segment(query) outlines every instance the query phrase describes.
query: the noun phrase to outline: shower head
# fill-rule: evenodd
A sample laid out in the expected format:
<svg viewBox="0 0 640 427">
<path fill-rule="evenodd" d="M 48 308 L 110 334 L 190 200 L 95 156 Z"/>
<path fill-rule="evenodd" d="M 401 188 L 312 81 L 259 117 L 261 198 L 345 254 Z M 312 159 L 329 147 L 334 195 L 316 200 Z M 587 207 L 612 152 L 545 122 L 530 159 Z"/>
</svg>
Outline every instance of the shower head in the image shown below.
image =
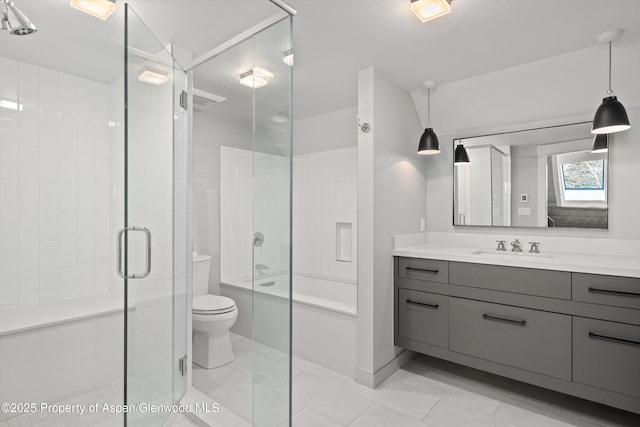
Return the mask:
<svg viewBox="0 0 640 427">
<path fill-rule="evenodd" d="M 2 0 L 2 10 L 0 13 L 0 18 L 2 29 L 7 30 L 14 35 L 26 35 L 31 34 L 37 31 L 37 29 L 33 23 L 20 10 L 15 7 L 14 3 L 7 0 Z"/>
</svg>

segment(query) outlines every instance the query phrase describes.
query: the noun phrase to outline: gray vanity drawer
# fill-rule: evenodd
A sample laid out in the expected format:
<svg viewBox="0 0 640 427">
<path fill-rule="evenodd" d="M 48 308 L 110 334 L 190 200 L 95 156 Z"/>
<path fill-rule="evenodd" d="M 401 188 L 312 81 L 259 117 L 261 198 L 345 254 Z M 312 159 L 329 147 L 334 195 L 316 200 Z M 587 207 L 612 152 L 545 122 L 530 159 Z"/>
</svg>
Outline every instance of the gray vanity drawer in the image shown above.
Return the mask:
<svg viewBox="0 0 640 427">
<path fill-rule="evenodd" d="M 461 285 L 508 292 L 571 300 L 571 273 L 567 272 L 491 265 L 454 262 L 450 262 L 449 267 L 450 284 Z"/>
<path fill-rule="evenodd" d="M 457 298 L 450 298 L 450 350 L 515 367 L 571 381 L 571 316 Z"/>
<path fill-rule="evenodd" d="M 640 279 L 614 276 L 600 275 L 577 273 L 573 273 L 572 280 L 573 296 L 573 300 L 591 303 L 614 306 L 640 309 Z"/>
<path fill-rule="evenodd" d="M 448 329 L 449 297 L 399 288 L 398 291 L 398 320 L 399 324 L 398 335 L 402 337 L 446 348 L 448 348 Z"/>
<path fill-rule="evenodd" d="M 574 317 L 573 324 L 573 381 L 632 396 L 640 397 L 640 326 L 617 323 L 578 317 Z"/>
<path fill-rule="evenodd" d="M 448 261 L 435 260 L 415 258 L 399 258 L 398 265 L 399 269 L 398 273 L 399 277 L 413 279 L 435 282 L 444 283 L 448 283 Z"/>
</svg>

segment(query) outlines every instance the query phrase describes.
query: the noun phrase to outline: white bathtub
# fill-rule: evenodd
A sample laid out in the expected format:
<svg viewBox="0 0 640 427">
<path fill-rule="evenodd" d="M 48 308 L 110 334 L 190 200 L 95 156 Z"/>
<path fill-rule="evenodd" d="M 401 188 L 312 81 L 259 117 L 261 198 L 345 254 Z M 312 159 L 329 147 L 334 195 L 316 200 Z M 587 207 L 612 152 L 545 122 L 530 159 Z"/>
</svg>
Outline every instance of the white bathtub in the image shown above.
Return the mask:
<svg viewBox="0 0 640 427">
<path fill-rule="evenodd" d="M 293 349 L 294 355 L 349 376 L 353 375 L 356 361 L 357 315 L 357 286 L 354 284 L 299 275 L 293 275 Z M 252 291 L 254 286 L 251 280 L 228 280 L 221 283 L 221 293 L 235 300 L 239 313 L 237 321 L 231 331 L 286 352 L 288 345 L 288 315 L 289 285 L 287 275 L 258 278 L 255 284 L 255 295 Z"/>
</svg>

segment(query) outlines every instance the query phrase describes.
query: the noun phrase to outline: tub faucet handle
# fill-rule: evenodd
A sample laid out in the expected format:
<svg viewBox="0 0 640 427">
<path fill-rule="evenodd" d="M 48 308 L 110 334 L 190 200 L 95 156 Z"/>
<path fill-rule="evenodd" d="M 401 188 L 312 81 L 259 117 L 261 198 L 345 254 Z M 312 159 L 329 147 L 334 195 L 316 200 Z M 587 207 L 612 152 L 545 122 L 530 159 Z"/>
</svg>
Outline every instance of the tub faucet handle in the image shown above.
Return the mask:
<svg viewBox="0 0 640 427">
<path fill-rule="evenodd" d="M 539 247 L 538 247 L 540 244 L 540 242 L 529 242 L 529 243 L 531 246 L 529 252 L 532 253 L 540 253 Z"/>
<path fill-rule="evenodd" d="M 512 252 L 522 252 L 522 250 L 519 239 L 513 239 L 515 240 L 511 242 L 512 250 Z"/>
<path fill-rule="evenodd" d="M 506 241 L 504 240 L 496 240 L 496 241 L 498 244 L 497 249 L 495 250 L 500 251 L 506 251 L 505 245 Z"/>
</svg>

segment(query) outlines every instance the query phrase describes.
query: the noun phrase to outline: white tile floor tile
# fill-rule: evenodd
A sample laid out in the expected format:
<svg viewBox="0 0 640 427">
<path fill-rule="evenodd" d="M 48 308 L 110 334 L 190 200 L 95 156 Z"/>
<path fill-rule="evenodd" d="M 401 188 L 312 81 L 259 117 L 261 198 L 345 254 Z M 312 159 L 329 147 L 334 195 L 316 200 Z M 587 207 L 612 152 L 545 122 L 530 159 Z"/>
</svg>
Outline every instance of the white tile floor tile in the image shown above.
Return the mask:
<svg viewBox="0 0 640 427">
<path fill-rule="evenodd" d="M 293 415 L 292 420 L 293 426 L 298 427 L 343 427 L 343 425 L 338 423 L 323 415 L 309 408 L 305 408 Z M 290 423 L 285 422 L 278 427 L 288 427 Z"/>
<path fill-rule="evenodd" d="M 424 424 L 412 418 L 377 403 L 374 403 L 352 422 L 348 427 L 424 427 Z"/>
<path fill-rule="evenodd" d="M 457 365 L 419 355 L 374 390 L 356 383 L 350 378 L 295 357 L 293 384 L 294 414 L 292 420 L 294 427 L 403 427 L 448 426 L 535 427 L 575 426 L 586 427 L 640 427 L 640 417 L 610 408 Z M 285 402 L 288 391 L 286 372 L 276 367 L 272 379 L 269 373 L 275 359 L 278 365 L 286 367 L 289 359 L 281 353 L 263 346 L 256 346 L 242 337 L 233 336 L 233 344 L 238 356 L 237 363 L 227 365 L 228 369 L 241 375 L 240 379 L 227 373 L 216 374 L 206 370 L 194 370 L 194 383 L 208 384 L 210 395 L 240 414 L 248 421 L 256 412 L 251 413 L 252 390 L 250 377 L 256 368 L 261 369 L 256 386 L 264 396 L 259 400 L 265 408 Z M 269 416 L 265 410 L 263 425 L 271 426 L 278 417 Z M 219 386 L 214 384 L 216 378 L 225 384 Z M 278 427 L 287 427 L 288 423 L 284 420 Z M 279 399 L 272 394 L 273 390 L 280 394 Z M 209 375 L 204 379 L 196 379 L 201 375 Z"/>
</svg>

